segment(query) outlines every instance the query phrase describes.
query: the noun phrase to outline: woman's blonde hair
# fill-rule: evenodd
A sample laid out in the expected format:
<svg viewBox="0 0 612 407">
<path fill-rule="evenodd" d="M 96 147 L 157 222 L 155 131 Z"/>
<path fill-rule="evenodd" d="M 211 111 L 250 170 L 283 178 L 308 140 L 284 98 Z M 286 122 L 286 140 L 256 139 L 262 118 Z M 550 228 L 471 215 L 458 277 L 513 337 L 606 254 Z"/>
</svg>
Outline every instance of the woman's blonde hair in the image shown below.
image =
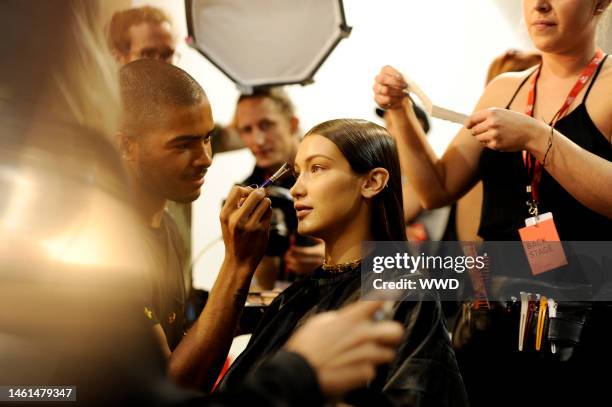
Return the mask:
<svg viewBox="0 0 612 407">
<path fill-rule="evenodd" d="M 3 2 L 3 11 L 0 22 L 3 39 L 2 51 L 3 60 L 0 64 L 0 86 L 3 90 L 1 95 L 8 100 L 4 108 L 20 109 L 19 113 L 30 117 L 36 108 L 43 112 L 51 110 L 51 117 L 59 117 L 68 124 L 82 126 L 102 133 L 109 137 L 116 131 L 120 112 L 120 103 L 118 85 L 118 68 L 107 47 L 99 15 L 99 4 L 97 0 L 59 0 L 38 2 L 7 0 Z"/>
</svg>

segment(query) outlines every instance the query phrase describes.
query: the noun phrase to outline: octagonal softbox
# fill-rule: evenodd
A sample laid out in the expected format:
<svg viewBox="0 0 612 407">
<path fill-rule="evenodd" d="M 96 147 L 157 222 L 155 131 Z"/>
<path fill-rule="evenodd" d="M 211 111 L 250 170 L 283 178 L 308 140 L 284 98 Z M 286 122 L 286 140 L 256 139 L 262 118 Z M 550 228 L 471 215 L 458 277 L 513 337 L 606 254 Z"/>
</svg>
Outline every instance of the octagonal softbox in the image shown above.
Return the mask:
<svg viewBox="0 0 612 407">
<path fill-rule="evenodd" d="M 188 43 L 216 66 L 234 82 L 242 92 L 248 93 L 259 87 L 289 84 L 306 84 L 312 82 L 314 74 L 340 41 L 349 35 L 351 28 L 346 25 L 342 1 L 337 0 L 186 0 L 186 11 L 188 31 Z"/>
</svg>

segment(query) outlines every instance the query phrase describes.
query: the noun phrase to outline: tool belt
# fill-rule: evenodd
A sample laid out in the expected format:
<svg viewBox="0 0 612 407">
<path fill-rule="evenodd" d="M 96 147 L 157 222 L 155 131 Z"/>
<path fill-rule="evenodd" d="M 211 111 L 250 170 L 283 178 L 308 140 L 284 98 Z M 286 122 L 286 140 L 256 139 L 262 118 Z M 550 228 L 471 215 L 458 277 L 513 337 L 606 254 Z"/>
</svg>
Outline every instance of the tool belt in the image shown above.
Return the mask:
<svg viewBox="0 0 612 407">
<path fill-rule="evenodd" d="M 592 306 L 592 302 L 555 302 L 556 314 L 552 316 L 547 307 L 541 314 L 540 309 L 543 305 L 540 297 L 533 295 L 532 300 L 528 302 L 527 315 L 523 314 L 525 324 L 521 325 L 521 302 L 517 296 L 508 301 L 485 302 L 481 301 L 463 303 L 452 333 L 452 342 L 454 350 L 461 350 L 470 345 L 476 340 L 493 340 L 499 342 L 496 346 L 501 346 L 508 352 L 516 350 L 535 353 L 542 357 L 554 359 L 564 362 L 570 360 L 576 348 L 580 346 L 582 333 L 588 321 Z M 522 338 L 522 345 L 519 350 L 518 345 L 521 339 L 520 329 L 525 329 Z"/>
</svg>

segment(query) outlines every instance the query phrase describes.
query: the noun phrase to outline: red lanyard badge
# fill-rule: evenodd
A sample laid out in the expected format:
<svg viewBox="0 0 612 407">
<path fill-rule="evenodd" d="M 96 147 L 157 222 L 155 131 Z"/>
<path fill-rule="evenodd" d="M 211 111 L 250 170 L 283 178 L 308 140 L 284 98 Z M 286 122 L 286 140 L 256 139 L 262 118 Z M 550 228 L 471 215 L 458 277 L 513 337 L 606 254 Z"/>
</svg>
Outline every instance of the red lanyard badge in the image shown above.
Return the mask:
<svg viewBox="0 0 612 407">
<path fill-rule="evenodd" d="M 519 233 L 533 275 L 537 275 L 560 267 L 568 263 L 551 212 L 539 214 L 538 207 L 538 190 L 544 166 L 532 156 L 523 150 L 523 161 L 528 173 L 531 177 L 531 184 L 526 186 L 530 197 L 527 203 L 531 217 L 526 219 L 524 228 L 519 229 Z M 592 76 L 603 59 L 604 55 L 602 51 L 598 50 L 588 66 L 584 69 L 561 107 L 554 116 L 550 124 L 552 130 L 559 119 L 566 115 L 570 106 L 582 89 Z M 527 103 L 526 114 L 533 117 L 533 113 L 536 95 L 536 85 L 541 69 L 539 65 L 532 81 Z"/>
<path fill-rule="evenodd" d="M 564 103 L 554 116 L 550 124 L 553 129 L 557 121 L 564 117 L 572 103 L 592 76 L 603 59 L 605 55 L 602 50 L 597 50 L 595 55 L 588 65 L 581 73 L 578 79 L 566 98 Z M 523 161 L 528 174 L 531 175 L 531 183 L 527 187 L 527 191 L 531 196 L 531 201 L 527 201 L 529 208 L 529 213 L 534 216 L 538 216 L 538 189 L 542 174 L 542 165 L 532 155 L 527 153 L 527 151 L 522 151 Z M 536 98 L 536 87 L 541 69 L 541 64 L 537 69 L 531 84 L 525 113 L 532 117 Z"/>
</svg>

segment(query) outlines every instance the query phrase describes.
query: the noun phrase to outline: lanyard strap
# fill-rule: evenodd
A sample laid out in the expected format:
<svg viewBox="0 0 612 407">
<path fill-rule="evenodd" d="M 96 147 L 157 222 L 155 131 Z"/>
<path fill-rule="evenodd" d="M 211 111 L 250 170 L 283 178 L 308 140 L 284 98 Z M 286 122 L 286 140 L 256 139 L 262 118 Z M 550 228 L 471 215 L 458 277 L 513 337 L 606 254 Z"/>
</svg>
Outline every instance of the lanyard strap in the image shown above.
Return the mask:
<svg viewBox="0 0 612 407">
<path fill-rule="evenodd" d="M 602 50 L 597 50 L 595 55 L 579 76 L 575 84 L 569 93 L 564 102 L 553 118 L 550 124 L 553 128 L 558 120 L 565 116 L 574 101 L 585 85 L 590 79 L 603 59 L 605 55 Z M 538 189 L 542 174 L 542 164 L 526 151 L 523 151 L 522 154 L 524 164 L 528 174 L 531 174 L 531 182 L 526 191 L 531 194 L 531 203 L 529 203 L 530 208 L 533 208 L 535 213 L 531 213 L 537 216 Z M 534 108 L 536 99 L 536 87 L 541 69 L 541 64 L 537 69 L 533 78 L 528 96 L 527 105 L 525 112 L 527 115 L 533 117 Z"/>
</svg>

